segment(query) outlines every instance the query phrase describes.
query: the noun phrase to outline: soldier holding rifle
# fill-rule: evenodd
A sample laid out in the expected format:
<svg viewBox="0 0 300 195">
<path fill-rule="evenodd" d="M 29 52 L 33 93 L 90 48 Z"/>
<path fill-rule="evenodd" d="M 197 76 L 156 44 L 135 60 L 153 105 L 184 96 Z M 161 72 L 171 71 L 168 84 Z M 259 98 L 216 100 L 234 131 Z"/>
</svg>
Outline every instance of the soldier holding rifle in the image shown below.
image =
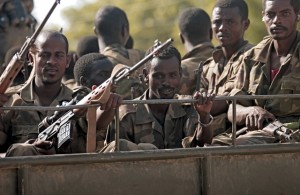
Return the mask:
<svg viewBox="0 0 300 195">
<path fill-rule="evenodd" d="M 212 131 L 210 127 L 212 120 L 210 115 L 210 111 L 214 97 L 212 94 L 201 94 L 197 91 L 193 97 L 199 101 L 193 105 L 169 104 L 152 104 L 122 105 L 120 108 L 120 151 L 132 150 L 159 149 L 190 147 L 203 146 L 207 143 L 210 143 L 212 139 Z M 157 55 L 155 55 L 143 70 L 144 81 L 149 86 L 145 93 L 136 99 L 142 100 L 155 99 L 173 99 L 192 98 L 191 96 L 181 96 L 176 94 L 179 90 L 182 71 L 180 66 L 181 62 L 181 56 L 177 49 L 173 46 L 169 46 Z M 115 143 L 111 142 L 104 151 L 109 152 L 115 150 Z M 110 128 L 107 141 L 109 142 L 114 139 L 114 130 Z M 153 49 L 152 47 L 149 51 Z"/>
<path fill-rule="evenodd" d="M 262 20 L 265 24 L 270 36 L 265 37 L 257 46 L 247 52 L 241 60 L 241 64 L 239 72 L 237 76 L 236 87 L 231 93 L 231 95 L 239 95 L 243 94 L 258 95 L 295 94 L 299 94 L 300 71 L 300 49 L 299 45 L 300 39 L 300 35 L 297 29 L 297 25 L 299 18 L 300 0 L 263 0 Z M 257 144 L 272 143 L 280 141 L 279 137 L 269 131 L 265 130 L 265 125 L 277 118 L 276 124 L 279 130 L 284 122 L 289 127 L 299 129 L 300 103 L 299 99 L 286 98 L 284 99 L 278 99 L 242 101 L 238 101 L 237 108 L 237 124 L 246 126 L 247 130 L 244 135 L 240 135 L 237 139 L 237 144 Z M 220 136 L 219 141 L 229 144 L 232 142 Z M 233 120 L 232 111 L 230 108 L 228 114 L 230 120 Z M 281 126 L 278 125 L 278 120 L 281 124 Z"/>
</svg>

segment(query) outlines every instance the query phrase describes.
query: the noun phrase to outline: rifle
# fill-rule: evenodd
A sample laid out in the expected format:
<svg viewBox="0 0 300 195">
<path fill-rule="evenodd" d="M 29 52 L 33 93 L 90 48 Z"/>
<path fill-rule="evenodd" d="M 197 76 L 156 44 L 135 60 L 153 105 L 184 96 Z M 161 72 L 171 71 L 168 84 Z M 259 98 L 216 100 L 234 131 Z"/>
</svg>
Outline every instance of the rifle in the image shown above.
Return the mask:
<svg viewBox="0 0 300 195">
<path fill-rule="evenodd" d="M 71 138 L 71 129 L 70 131 L 71 124 L 69 120 L 73 117 L 79 112 L 79 109 L 68 110 L 66 113 L 60 113 L 55 116 L 53 121 L 53 117 L 46 117 L 39 126 L 47 127 L 43 131 L 39 133 L 38 138 L 40 140 L 49 140 L 53 138 L 57 137 L 57 149 L 61 146 L 68 140 Z M 133 73 L 148 61 L 152 59 L 154 55 L 156 55 L 171 44 L 173 41 L 173 39 L 169 39 L 164 43 L 157 47 L 140 61 L 132 67 L 127 67 L 122 69 L 114 75 L 104 82 L 91 92 L 75 104 L 78 105 L 84 105 L 89 104 L 93 101 L 98 99 L 102 96 L 103 92 L 109 88 L 110 84 L 116 85 L 122 80 L 126 78 Z M 51 119 L 50 121 L 47 119 Z M 71 104 L 73 103 L 68 103 Z"/>
<path fill-rule="evenodd" d="M 299 138 L 300 132 L 299 128 L 298 130 L 294 130 L 290 129 L 280 122 L 281 121 L 276 120 L 266 124 L 265 126 L 262 130 L 273 136 L 277 137 L 280 141 L 282 143 L 290 142 L 291 143 L 298 141 L 300 141 Z M 237 131 L 236 135 L 238 138 L 238 136 L 246 133 L 247 131 L 247 127 L 245 127 L 238 131 Z"/>
<path fill-rule="evenodd" d="M 36 30 L 30 38 L 27 37 L 25 42 L 22 46 L 19 52 L 16 53 L 12 58 L 2 74 L 0 78 L 0 92 L 1 94 L 5 93 L 5 92 L 12 82 L 23 66 L 24 65 L 26 56 L 30 48 L 34 43 L 36 39 L 42 30 L 46 23 L 49 18 L 56 7 L 60 2 L 60 0 L 56 0 L 44 19 Z"/>
</svg>

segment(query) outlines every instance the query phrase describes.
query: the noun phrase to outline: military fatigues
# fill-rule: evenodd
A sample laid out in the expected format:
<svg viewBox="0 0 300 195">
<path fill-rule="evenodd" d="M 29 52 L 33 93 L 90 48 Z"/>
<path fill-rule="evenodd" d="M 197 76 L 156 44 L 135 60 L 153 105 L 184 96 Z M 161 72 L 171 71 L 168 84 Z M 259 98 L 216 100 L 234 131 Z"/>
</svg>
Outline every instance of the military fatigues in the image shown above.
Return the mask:
<svg viewBox="0 0 300 195">
<path fill-rule="evenodd" d="M 106 47 L 101 53 L 106 56 L 108 56 L 114 65 L 121 64 L 127 65 L 127 66 L 131 67 L 141 60 L 144 56 L 144 52 L 134 49 L 126 49 L 126 48 L 119 44 L 113 44 L 111 45 Z M 141 84 L 139 77 L 140 72 L 141 73 L 140 69 L 130 76 L 129 78 L 125 79 L 119 83 L 119 85 L 116 89 L 116 93 L 122 95 L 123 99 L 131 99 L 139 96 L 145 91 L 144 87 L 146 87 Z"/>
<path fill-rule="evenodd" d="M 2 151 L 5 152 L 5 146 L 10 146 L 11 144 L 22 143 L 28 140 L 32 139 L 36 139 L 38 134 L 38 124 L 47 116 L 53 115 L 54 111 L 33 111 L 9 110 L 5 111 L 1 114 L 0 127 L 0 143 L 6 143 L 0 146 Z M 71 153 L 86 152 L 85 148 L 86 144 L 85 142 L 86 132 L 86 124 L 84 118 L 79 118 L 81 119 L 72 122 L 72 128 L 77 130 L 72 132 L 72 142 L 68 146 L 61 149 L 60 153 Z M 23 86 L 18 92 L 11 96 L 6 106 L 39 106 L 36 96 L 33 89 L 33 80 Z M 69 102 L 72 98 L 73 91 L 62 84 L 59 94 L 50 106 L 55 106 L 60 105 L 64 100 Z"/>
<path fill-rule="evenodd" d="M 167 112 L 163 126 L 158 122 L 151 112 L 150 107 L 146 104 L 139 104 L 135 105 L 122 105 L 120 108 L 120 138 L 127 140 L 136 144 L 146 143 L 155 145 L 159 149 L 176 148 L 201 146 L 201 143 L 197 142 L 195 137 L 197 128 L 202 128 L 198 123 L 198 115 L 192 105 L 170 104 Z M 108 142 L 114 139 L 114 130 L 110 129 L 108 135 Z M 142 96 L 136 99 L 147 100 L 148 89 Z M 175 97 L 175 99 L 180 99 L 185 97 L 180 95 Z M 210 130 L 210 126 L 204 127 L 206 131 Z M 188 96 L 187 98 L 192 98 Z"/>
<path fill-rule="evenodd" d="M 270 75 L 270 51 L 272 48 L 274 43 L 272 38 L 268 36 L 256 46 L 247 52 L 241 61 L 241 65 L 236 82 L 236 89 L 232 90 L 231 95 L 243 95 L 247 94 L 254 95 L 265 95 L 288 94 L 300 94 L 300 89 L 299 85 L 300 81 L 300 34 L 297 32 L 297 37 L 284 63 L 282 64 L 278 73 L 272 81 Z M 293 122 L 298 122 L 300 113 L 300 99 L 284 98 L 286 99 L 280 99 L 258 100 L 252 101 L 248 100 L 238 101 L 238 103 L 244 106 L 259 106 L 274 114 L 277 119 L 282 123 Z M 261 130 L 251 131 L 238 137 L 236 142 L 239 144 L 248 144 L 269 143 L 278 142 L 277 138 Z M 229 141 L 222 137 L 218 140 L 221 141 L 227 142 Z"/>
<path fill-rule="evenodd" d="M 181 84 L 181 88 L 179 92 L 180 94 L 185 95 L 192 95 L 195 91 L 197 83 L 198 73 L 199 64 L 204 61 L 211 57 L 214 48 L 211 42 L 205 42 L 205 43 L 197 45 L 189 52 L 185 55 L 183 57 L 181 63 L 182 71 Z"/>
<path fill-rule="evenodd" d="M 200 86 L 200 91 L 203 92 L 213 93 L 220 96 L 228 94 L 234 87 L 234 83 L 235 77 L 239 67 L 238 58 L 246 51 L 250 49 L 253 46 L 246 41 L 245 41 L 243 45 L 234 53 L 228 61 L 226 59 L 221 48 L 217 47 L 213 53 L 212 57 L 205 62 L 203 66 L 203 71 Z M 214 130 L 214 135 L 220 134 L 228 129 L 227 113 L 224 113 L 217 116 L 214 116 L 214 120 L 212 126 Z"/>
</svg>

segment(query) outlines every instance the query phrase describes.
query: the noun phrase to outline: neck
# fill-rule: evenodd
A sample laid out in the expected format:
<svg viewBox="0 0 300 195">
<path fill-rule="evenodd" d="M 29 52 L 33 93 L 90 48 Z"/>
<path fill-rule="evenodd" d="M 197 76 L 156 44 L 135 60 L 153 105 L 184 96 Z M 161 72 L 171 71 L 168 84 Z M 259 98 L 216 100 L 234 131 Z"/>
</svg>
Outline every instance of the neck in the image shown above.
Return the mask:
<svg viewBox="0 0 300 195">
<path fill-rule="evenodd" d="M 108 40 L 100 39 L 99 37 L 98 42 L 98 44 L 100 49 L 100 53 L 102 53 L 107 46 L 114 44 L 119 44 L 123 45 L 120 41 L 116 40 L 111 40 L 113 39 Z"/>
<path fill-rule="evenodd" d="M 281 57 L 282 56 L 286 56 L 289 52 L 297 35 L 297 34 L 295 31 L 293 34 L 286 39 L 282 40 L 274 40 L 274 48 L 276 52 L 277 56 Z"/>
<path fill-rule="evenodd" d="M 61 89 L 61 83 L 57 82 L 59 83 L 50 84 L 40 83 L 35 81 L 34 86 L 34 90 L 42 106 L 49 106 L 57 96 L 59 92 Z"/>
<path fill-rule="evenodd" d="M 241 39 L 239 42 L 232 46 L 226 47 L 222 47 L 222 52 L 223 50 L 224 56 L 225 56 L 227 60 L 229 60 L 233 54 L 237 52 L 245 42 L 244 39 Z"/>
<path fill-rule="evenodd" d="M 200 44 L 202 44 L 206 42 L 209 42 L 209 40 L 201 39 L 203 40 L 193 41 L 195 42 L 189 41 L 185 41 L 184 45 L 186 52 L 190 52 L 194 47 Z"/>
</svg>

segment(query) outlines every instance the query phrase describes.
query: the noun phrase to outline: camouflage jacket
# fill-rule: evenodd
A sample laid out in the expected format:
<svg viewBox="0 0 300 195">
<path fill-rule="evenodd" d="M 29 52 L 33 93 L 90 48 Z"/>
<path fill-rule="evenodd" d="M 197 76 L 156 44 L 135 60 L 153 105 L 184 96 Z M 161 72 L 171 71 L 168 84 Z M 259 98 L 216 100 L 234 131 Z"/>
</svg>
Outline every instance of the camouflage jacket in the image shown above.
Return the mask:
<svg viewBox="0 0 300 195">
<path fill-rule="evenodd" d="M 232 90 L 231 95 L 239 95 L 243 94 L 258 95 L 292 94 L 300 94 L 300 34 L 298 31 L 297 37 L 291 48 L 289 53 L 286 58 L 285 62 L 281 66 L 279 72 L 271 82 L 270 75 L 270 51 L 273 46 L 273 39 L 267 35 L 259 44 L 247 52 L 241 60 L 241 66 L 237 76 L 236 84 L 236 88 Z M 300 99 L 284 98 L 286 99 L 276 99 L 248 101 L 244 100 L 237 103 L 246 106 L 259 106 L 267 110 L 272 113 L 277 117 L 298 116 L 300 115 Z"/>
<path fill-rule="evenodd" d="M 113 44 L 111 45 L 106 47 L 102 52 L 103 55 L 108 56 L 114 65 L 121 64 L 127 65 L 127 66 L 131 67 L 141 60 L 144 56 L 144 52 L 134 49 L 127 49 L 123 46 L 119 44 Z M 137 72 L 133 74 L 125 80 L 122 81 L 116 89 L 116 93 L 122 95 L 123 99 L 132 99 L 141 95 L 145 90 L 145 86 L 141 83 L 139 78 L 139 74 L 141 74 L 141 69 L 136 71 Z"/>
<path fill-rule="evenodd" d="M 165 117 L 164 126 L 161 125 L 153 115 L 148 105 L 146 104 L 137 104 L 133 105 L 122 105 L 120 108 L 120 138 L 128 140 L 136 144 L 143 143 L 149 143 L 154 144 L 157 148 L 162 149 L 174 148 L 191 147 L 195 147 L 197 144 L 195 137 L 196 128 L 202 128 L 198 123 L 198 116 L 192 105 L 188 104 L 184 105 L 178 104 L 170 104 L 167 112 Z M 110 128 L 108 135 L 108 139 L 113 140 L 114 133 L 114 129 Z M 144 94 L 137 99 L 143 100 L 147 100 L 148 89 Z M 174 99 L 191 98 L 191 96 L 176 95 Z M 208 132 L 211 127 L 205 127 Z"/>
<path fill-rule="evenodd" d="M 8 110 L 1 113 L 0 128 L 0 144 L 1 151 L 5 150 L 9 145 L 16 143 L 23 143 L 30 139 L 36 139 L 38 134 L 38 124 L 47 116 L 53 115 L 54 111 L 40 111 L 18 110 Z M 8 102 L 7 101 L 6 106 L 40 106 L 36 99 L 36 95 L 33 89 L 33 78 L 32 80 L 19 89 L 16 93 L 12 95 Z M 80 118 L 80 120 L 72 121 L 72 129 L 76 128 L 76 131 L 72 131 L 72 143 L 61 151 L 62 153 L 66 153 L 85 152 L 85 148 L 86 144 L 85 140 L 86 134 L 85 130 L 86 124 L 84 119 Z M 72 98 L 73 91 L 62 84 L 61 89 L 57 97 L 53 101 L 50 106 L 55 106 L 60 105 L 64 100 L 69 102 Z"/>
<path fill-rule="evenodd" d="M 205 43 L 197 45 L 189 52 L 185 55 L 183 57 L 181 62 L 182 72 L 181 84 L 181 88 L 179 92 L 181 94 L 188 95 L 192 95 L 195 91 L 197 83 L 197 76 L 199 64 L 203 61 L 207 60 L 208 58 L 212 56 L 212 53 L 214 48 L 211 42 L 205 42 Z"/>
<path fill-rule="evenodd" d="M 222 95 L 227 92 L 229 93 L 234 87 L 234 82 L 236 73 L 239 67 L 238 60 L 242 54 L 253 46 L 246 41 L 231 57 L 228 62 L 225 59 L 222 49 L 218 46 L 213 53 L 211 58 L 210 58 L 204 63 L 202 76 L 201 79 L 201 84 L 200 91 L 205 91 L 210 93 L 214 93 L 218 95 Z"/>
</svg>

